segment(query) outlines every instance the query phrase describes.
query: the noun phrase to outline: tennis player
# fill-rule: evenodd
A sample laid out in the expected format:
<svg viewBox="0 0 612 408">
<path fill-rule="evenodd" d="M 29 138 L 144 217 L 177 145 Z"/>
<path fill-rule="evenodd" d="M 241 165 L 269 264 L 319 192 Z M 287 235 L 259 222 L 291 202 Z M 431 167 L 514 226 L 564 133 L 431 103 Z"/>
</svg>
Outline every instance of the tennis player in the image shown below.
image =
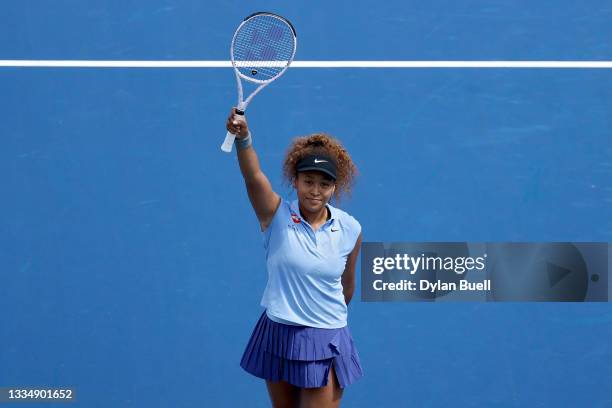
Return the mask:
<svg viewBox="0 0 612 408">
<path fill-rule="evenodd" d="M 355 218 L 329 204 L 333 196 L 338 201 L 341 195 L 349 192 L 356 173 L 356 168 L 347 152 L 337 140 L 326 134 L 315 134 L 294 139 L 287 152 L 283 165 L 285 179 L 297 191 L 297 200 L 287 201 L 274 192 L 270 183 L 260 167 L 245 117 L 232 110 L 227 121 L 227 129 L 237 136 L 235 141 L 238 159 L 249 197 L 260 224 L 266 257 L 268 280 L 261 302 L 265 309 L 257 322 L 241 359 L 241 367 L 252 375 L 265 379 L 273 407 L 328 408 L 339 406 L 345 388 L 364 375 L 351 333 L 347 325 L 347 308 L 355 288 L 355 267 L 361 243 L 361 226 Z"/>
</svg>

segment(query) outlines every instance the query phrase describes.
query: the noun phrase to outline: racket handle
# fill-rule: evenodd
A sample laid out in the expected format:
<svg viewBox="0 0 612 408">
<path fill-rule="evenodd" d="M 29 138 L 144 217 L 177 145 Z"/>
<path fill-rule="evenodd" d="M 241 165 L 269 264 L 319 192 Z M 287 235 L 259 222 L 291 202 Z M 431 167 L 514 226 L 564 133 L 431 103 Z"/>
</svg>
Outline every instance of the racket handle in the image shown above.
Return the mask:
<svg viewBox="0 0 612 408">
<path fill-rule="evenodd" d="M 232 133 L 228 131 L 226 135 L 225 139 L 222 145 L 221 146 L 221 150 L 225 152 L 229 153 L 232 151 L 232 147 L 234 143 L 236 137 L 237 136 Z M 245 112 L 244 113 L 245 106 L 243 102 L 240 102 L 238 106 L 238 107 L 235 108 L 235 113 L 242 116 Z"/>
<path fill-rule="evenodd" d="M 229 153 L 232 151 L 232 147 L 234 143 L 235 139 L 236 136 L 232 133 L 228 131 L 226 135 L 225 139 L 222 145 L 221 146 L 221 150 L 227 153 Z"/>
</svg>

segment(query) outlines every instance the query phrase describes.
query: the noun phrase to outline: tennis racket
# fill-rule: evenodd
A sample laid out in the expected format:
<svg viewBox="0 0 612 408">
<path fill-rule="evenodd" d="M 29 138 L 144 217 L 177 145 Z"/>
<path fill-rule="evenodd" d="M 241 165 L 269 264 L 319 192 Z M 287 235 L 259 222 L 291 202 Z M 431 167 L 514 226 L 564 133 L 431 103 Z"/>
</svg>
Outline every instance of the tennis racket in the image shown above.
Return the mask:
<svg viewBox="0 0 612 408">
<path fill-rule="evenodd" d="M 279 78 L 286 70 L 294 59 L 297 45 L 297 39 L 296 32 L 292 24 L 286 19 L 278 15 L 267 12 L 257 12 L 245 18 L 234 34 L 230 50 L 231 61 L 236 77 L 238 92 L 238 101 L 235 112 L 240 115 L 244 115 L 245 110 L 255 95 L 273 81 Z M 235 138 L 234 134 L 228 131 L 221 148 L 224 152 L 231 152 Z M 243 96 L 243 80 L 258 86 L 245 100 Z"/>
</svg>

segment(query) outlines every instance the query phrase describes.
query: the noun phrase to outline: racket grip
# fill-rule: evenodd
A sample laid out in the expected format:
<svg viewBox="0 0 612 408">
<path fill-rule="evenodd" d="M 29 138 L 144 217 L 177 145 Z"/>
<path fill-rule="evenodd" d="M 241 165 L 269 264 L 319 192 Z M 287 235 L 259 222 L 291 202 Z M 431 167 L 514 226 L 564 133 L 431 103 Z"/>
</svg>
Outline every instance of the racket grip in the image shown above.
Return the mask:
<svg viewBox="0 0 612 408">
<path fill-rule="evenodd" d="M 225 139 L 222 145 L 221 146 L 221 150 L 227 153 L 229 153 L 232 151 L 232 147 L 234 143 L 235 139 L 236 136 L 232 133 L 228 131 L 226 135 Z"/>
</svg>

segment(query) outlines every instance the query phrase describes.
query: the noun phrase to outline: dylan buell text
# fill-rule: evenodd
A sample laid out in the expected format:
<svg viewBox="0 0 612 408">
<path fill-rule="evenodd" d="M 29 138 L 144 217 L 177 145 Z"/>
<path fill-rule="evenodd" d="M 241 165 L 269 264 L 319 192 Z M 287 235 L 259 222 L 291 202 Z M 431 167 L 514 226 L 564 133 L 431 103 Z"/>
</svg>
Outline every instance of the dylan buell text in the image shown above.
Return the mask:
<svg viewBox="0 0 612 408">
<path fill-rule="evenodd" d="M 466 280 L 459 280 L 459 282 L 445 282 L 438 280 L 434 282 L 426 280 L 412 281 L 404 279 L 397 282 L 385 282 L 381 280 L 373 280 L 373 286 L 374 290 L 379 291 L 425 291 L 433 293 L 440 291 L 454 291 L 458 290 L 463 291 L 491 291 L 491 283 L 488 279 L 481 282 L 469 282 Z"/>
</svg>

